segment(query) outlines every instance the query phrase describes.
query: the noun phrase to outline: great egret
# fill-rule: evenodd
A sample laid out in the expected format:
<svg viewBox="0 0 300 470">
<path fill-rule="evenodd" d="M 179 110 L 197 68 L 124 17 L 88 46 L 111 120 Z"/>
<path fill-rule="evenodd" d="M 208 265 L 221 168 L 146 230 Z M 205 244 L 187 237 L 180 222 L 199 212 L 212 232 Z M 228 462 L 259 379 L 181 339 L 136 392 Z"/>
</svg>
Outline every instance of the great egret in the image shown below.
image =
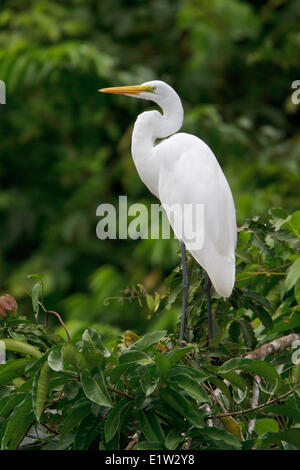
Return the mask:
<svg viewBox="0 0 300 470">
<path fill-rule="evenodd" d="M 235 278 L 235 251 L 237 231 L 234 202 L 229 185 L 216 158 L 210 148 L 199 138 L 186 133 L 177 133 L 182 126 L 184 113 L 181 101 L 174 89 L 164 82 L 155 80 L 146 82 L 141 85 L 106 88 L 98 90 L 105 93 L 122 94 L 152 101 L 159 105 L 164 114 L 156 110 L 145 112 L 139 115 L 135 123 L 132 138 L 132 156 L 140 178 L 153 194 L 160 199 L 163 207 L 203 204 L 204 215 L 201 227 L 196 227 L 204 233 L 202 248 L 188 250 L 205 271 L 205 293 L 207 302 L 209 341 L 212 337 L 212 326 L 210 292 L 211 282 L 220 296 L 227 297 L 231 295 Z M 169 217 L 170 224 L 181 244 L 181 249 L 183 272 L 183 290 L 182 313 L 180 329 L 180 344 L 183 345 L 186 309 L 188 296 L 188 274 L 185 247 L 190 242 L 186 234 L 194 221 L 184 219 L 185 226 L 181 232 L 175 220 Z M 155 139 L 164 139 L 157 144 Z"/>
</svg>

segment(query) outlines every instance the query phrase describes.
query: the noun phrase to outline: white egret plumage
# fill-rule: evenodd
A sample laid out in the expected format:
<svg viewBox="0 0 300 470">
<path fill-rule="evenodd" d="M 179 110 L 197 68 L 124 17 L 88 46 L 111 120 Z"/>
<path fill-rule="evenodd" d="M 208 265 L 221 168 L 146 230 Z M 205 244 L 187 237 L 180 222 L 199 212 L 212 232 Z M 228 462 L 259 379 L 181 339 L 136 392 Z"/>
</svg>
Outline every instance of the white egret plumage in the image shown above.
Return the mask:
<svg viewBox="0 0 300 470">
<path fill-rule="evenodd" d="M 204 224 L 198 228 L 204 231 L 203 245 L 199 248 L 189 250 L 197 262 L 202 266 L 206 273 L 205 290 L 208 305 L 209 327 L 209 338 L 212 338 L 212 327 L 210 297 L 210 281 L 220 296 L 227 297 L 231 295 L 235 278 L 235 251 L 237 235 L 237 229 L 234 203 L 230 187 L 215 156 L 209 147 L 198 137 L 185 133 L 178 133 L 182 125 L 184 112 L 180 99 L 174 89 L 164 82 L 155 80 L 144 83 L 142 85 L 107 88 L 98 90 L 105 93 L 122 94 L 152 101 L 159 105 L 163 113 L 156 110 L 145 112 L 139 115 L 134 126 L 132 138 L 132 156 L 140 178 L 149 189 L 161 202 L 163 207 L 203 204 L 204 210 Z M 174 219 L 169 219 L 175 234 L 180 240 L 183 266 L 183 307 L 180 332 L 181 345 L 184 338 L 185 315 L 188 292 L 188 275 L 186 263 L 185 247 L 190 241 L 184 237 L 190 230 L 179 230 Z M 184 224 L 192 224 L 191 220 L 184 219 Z M 155 139 L 164 139 L 157 144 Z"/>
</svg>

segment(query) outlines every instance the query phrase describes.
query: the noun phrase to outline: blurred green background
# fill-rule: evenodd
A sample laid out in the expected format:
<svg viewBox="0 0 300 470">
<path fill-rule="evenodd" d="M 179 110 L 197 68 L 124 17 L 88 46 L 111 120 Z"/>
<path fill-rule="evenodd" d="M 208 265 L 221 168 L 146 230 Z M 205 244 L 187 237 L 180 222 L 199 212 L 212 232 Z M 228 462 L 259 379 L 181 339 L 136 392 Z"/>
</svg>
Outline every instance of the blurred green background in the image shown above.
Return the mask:
<svg viewBox="0 0 300 470">
<path fill-rule="evenodd" d="M 119 195 L 128 195 L 128 204 L 135 202 L 152 203 L 157 202 L 139 179 L 130 154 L 131 131 L 137 115 L 153 105 L 139 100 L 98 94 L 97 88 L 138 83 L 159 78 L 172 85 L 182 98 L 185 110 L 184 131 L 194 133 L 207 142 L 217 156 L 232 187 L 239 224 L 249 216 L 262 213 L 277 205 L 293 211 L 299 207 L 299 161 L 300 151 L 299 106 L 292 103 L 292 82 L 300 78 L 300 0 L 243 1 L 239 0 L 131 0 L 72 0 L 58 1 L 36 0 L 0 0 L 0 77 L 7 85 L 7 105 L 0 105 L 0 221 L 0 290 L 16 296 L 23 313 L 31 314 L 32 309 L 29 295 L 33 281 L 25 276 L 39 272 L 44 278 L 47 308 L 61 312 L 72 332 L 78 332 L 88 325 L 96 325 L 105 332 L 114 335 L 129 329 L 142 333 L 152 328 L 173 327 L 180 310 L 180 304 L 162 314 L 152 314 L 153 306 L 145 303 L 142 286 L 124 293 L 124 289 L 142 284 L 148 293 L 165 292 L 163 280 L 179 262 L 179 247 L 177 241 L 153 240 L 99 241 L 96 236 L 96 207 L 103 202 L 117 203 Z"/>
</svg>

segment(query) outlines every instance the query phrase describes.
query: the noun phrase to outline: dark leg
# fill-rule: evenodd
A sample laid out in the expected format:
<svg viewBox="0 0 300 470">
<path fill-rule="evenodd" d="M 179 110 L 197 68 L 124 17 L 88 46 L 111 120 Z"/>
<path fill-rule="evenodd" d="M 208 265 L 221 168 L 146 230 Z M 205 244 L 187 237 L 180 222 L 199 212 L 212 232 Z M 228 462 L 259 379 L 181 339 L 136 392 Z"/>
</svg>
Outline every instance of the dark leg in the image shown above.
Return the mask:
<svg viewBox="0 0 300 470">
<path fill-rule="evenodd" d="M 181 250 L 182 264 L 183 272 L 182 291 L 183 295 L 182 300 L 182 312 L 180 328 L 180 336 L 179 338 L 180 342 L 180 346 L 183 347 L 184 345 L 183 341 L 184 339 L 185 320 L 186 316 L 186 309 L 188 297 L 189 284 L 188 277 L 188 271 L 187 267 L 186 258 L 185 246 L 183 242 L 182 241 L 180 242 L 181 246 Z"/>
<path fill-rule="evenodd" d="M 213 334 L 212 316 L 211 311 L 211 300 L 210 296 L 211 282 L 209 277 L 207 273 L 205 271 L 205 282 L 204 287 L 207 305 L 208 319 L 208 331 L 209 345 L 211 345 Z"/>
</svg>

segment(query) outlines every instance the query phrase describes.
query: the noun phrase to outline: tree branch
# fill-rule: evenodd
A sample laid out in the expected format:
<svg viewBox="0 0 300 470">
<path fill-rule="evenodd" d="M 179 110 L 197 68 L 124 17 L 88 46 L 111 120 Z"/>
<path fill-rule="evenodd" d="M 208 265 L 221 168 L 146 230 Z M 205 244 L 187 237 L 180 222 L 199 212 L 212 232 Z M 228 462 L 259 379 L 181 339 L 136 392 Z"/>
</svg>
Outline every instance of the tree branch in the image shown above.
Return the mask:
<svg viewBox="0 0 300 470">
<path fill-rule="evenodd" d="M 295 334 L 294 333 L 275 339 L 268 343 L 267 343 L 259 348 L 244 354 L 244 357 L 259 360 L 264 360 L 268 356 L 275 353 L 283 350 L 291 346 L 294 341 L 300 341 L 300 334 Z"/>
</svg>

